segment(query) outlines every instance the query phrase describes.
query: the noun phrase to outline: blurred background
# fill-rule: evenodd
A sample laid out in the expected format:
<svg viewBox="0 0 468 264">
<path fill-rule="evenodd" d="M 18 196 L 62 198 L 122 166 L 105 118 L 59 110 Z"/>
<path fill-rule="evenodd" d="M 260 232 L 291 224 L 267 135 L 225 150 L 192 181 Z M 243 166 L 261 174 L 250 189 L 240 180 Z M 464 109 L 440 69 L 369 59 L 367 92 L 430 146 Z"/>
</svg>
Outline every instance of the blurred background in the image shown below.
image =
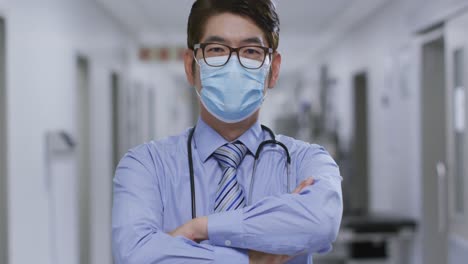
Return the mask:
<svg viewBox="0 0 468 264">
<path fill-rule="evenodd" d="M 324 145 L 339 163 L 343 177 L 345 212 L 341 231 L 333 252 L 326 256 L 317 256 L 314 263 L 463 264 L 468 258 L 468 154 L 466 92 L 468 77 L 468 0 L 276 0 L 282 24 L 280 45 L 283 61 L 279 84 L 268 96 L 261 114 L 261 121 L 277 132 Z M 180 133 L 196 123 L 198 111 L 196 96 L 186 81 L 181 57 L 186 47 L 186 24 L 192 0 L 165 1 L 157 0 L 0 0 L 0 264 L 43 263 L 91 263 L 112 264 L 110 227 L 113 171 L 120 158 L 128 149 L 144 142 Z"/>
</svg>

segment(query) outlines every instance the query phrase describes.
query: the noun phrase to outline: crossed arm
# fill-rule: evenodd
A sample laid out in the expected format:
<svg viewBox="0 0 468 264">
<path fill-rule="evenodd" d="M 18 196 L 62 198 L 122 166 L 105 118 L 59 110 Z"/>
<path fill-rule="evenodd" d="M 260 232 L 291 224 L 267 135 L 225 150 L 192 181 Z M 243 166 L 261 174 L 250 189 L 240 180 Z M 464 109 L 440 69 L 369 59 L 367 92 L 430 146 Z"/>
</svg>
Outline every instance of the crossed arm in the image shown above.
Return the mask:
<svg viewBox="0 0 468 264">
<path fill-rule="evenodd" d="M 190 221 L 171 232 L 169 234 L 174 237 L 182 236 L 195 242 L 205 241 L 209 239 L 208 234 L 208 217 L 204 216 L 190 220 Z M 286 262 L 292 258 L 292 256 L 278 254 L 274 254 L 251 250 L 248 251 L 250 264 L 277 264 L 275 263 L 281 264 Z M 300 194 L 303 189 L 314 184 L 314 179 L 311 177 L 301 182 L 291 194 Z"/>
<path fill-rule="evenodd" d="M 122 161 L 117 171 L 114 183 L 113 236 L 113 250 L 116 263 L 250 263 L 283 263 L 293 256 L 302 254 L 328 251 L 336 237 L 341 219 L 342 207 L 340 180 L 337 179 L 338 175 L 321 175 L 312 185 L 311 179 L 305 181 L 291 194 L 265 198 L 257 203 L 239 210 L 211 215 L 192 220 L 168 234 L 162 231 L 162 210 L 155 205 L 162 199 L 153 191 L 160 186 L 152 175 L 154 172 L 130 152 Z M 196 242 L 209 239 L 209 244 Z"/>
</svg>

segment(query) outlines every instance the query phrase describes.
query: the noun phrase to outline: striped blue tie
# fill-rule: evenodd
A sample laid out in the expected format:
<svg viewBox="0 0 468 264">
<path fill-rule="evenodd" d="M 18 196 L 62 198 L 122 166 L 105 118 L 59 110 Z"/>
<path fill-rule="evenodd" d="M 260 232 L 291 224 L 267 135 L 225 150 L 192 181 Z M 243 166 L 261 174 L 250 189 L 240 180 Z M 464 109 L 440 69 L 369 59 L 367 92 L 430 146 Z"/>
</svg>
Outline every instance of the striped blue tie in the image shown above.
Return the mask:
<svg viewBox="0 0 468 264">
<path fill-rule="evenodd" d="M 215 207 L 214 211 L 217 213 L 241 208 L 245 206 L 245 196 L 242 189 L 238 184 L 236 174 L 237 168 L 240 164 L 245 156 L 248 150 L 241 142 L 235 142 L 234 144 L 230 143 L 218 148 L 213 154 L 223 171 L 222 177 L 219 183 L 215 201 Z"/>
</svg>

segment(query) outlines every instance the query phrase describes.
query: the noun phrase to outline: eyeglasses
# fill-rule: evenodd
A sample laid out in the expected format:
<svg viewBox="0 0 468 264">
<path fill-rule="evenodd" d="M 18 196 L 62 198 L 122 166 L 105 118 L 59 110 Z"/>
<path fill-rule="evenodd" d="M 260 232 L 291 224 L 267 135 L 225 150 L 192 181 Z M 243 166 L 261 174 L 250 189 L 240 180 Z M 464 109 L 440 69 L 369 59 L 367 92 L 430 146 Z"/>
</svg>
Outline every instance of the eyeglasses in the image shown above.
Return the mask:
<svg viewBox="0 0 468 264">
<path fill-rule="evenodd" d="M 221 67 L 227 64 L 231 57 L 233 52 L 235 52 L 240 63 L 244 68 L 251 69 L 257 69 L 261 68 L 264 64 L 266 60 L 267 54 L 271 60 L 271 55 L 274 49 L 260 46 L 244 46 L 236 48 L 231 47 L 223 44 L 215 43 L 201 43 L 194 45 L 194 55 L 197 60 L 202 57 L 207 65 L 214 67 Z"/>
</svg>

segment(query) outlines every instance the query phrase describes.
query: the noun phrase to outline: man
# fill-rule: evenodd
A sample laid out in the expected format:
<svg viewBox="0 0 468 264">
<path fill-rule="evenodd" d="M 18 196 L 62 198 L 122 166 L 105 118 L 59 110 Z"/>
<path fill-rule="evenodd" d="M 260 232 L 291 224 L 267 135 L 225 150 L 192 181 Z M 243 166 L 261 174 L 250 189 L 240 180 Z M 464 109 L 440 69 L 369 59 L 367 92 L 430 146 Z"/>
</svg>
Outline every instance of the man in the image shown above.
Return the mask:
<svg viewBox="0 0 468 264">
<path fill-rule="evenodd" d="M 272 0 L 197 0 L 193 5 L 188 23 L 188 49 L 184 59 L 187 78 L 200 97 L 200 117 L 195 129 L 189 129 L 181 135 L 142 145 L 128 152 L 118 166 L 114 181 L 113 236 L 113 251 L 116 263 L 312 263 L 311 254 L 328 252 L 337 235 L 342 215 L 341 179 L 337 165 L 323 148 L 283 136 L 270 134 L 258 121 L 259 109 L 268 90 L 274 87 L 279 77 L 281 55 L 277 52 L 279 37 L 279 20 Z M 267 144 L 261 150 L 258 159 L 254 158 L 261 142 L 273 137 L 282 144 Z M 292 164 L 288 165 L 286 148 L 289 152 Z"/>
</svg>

